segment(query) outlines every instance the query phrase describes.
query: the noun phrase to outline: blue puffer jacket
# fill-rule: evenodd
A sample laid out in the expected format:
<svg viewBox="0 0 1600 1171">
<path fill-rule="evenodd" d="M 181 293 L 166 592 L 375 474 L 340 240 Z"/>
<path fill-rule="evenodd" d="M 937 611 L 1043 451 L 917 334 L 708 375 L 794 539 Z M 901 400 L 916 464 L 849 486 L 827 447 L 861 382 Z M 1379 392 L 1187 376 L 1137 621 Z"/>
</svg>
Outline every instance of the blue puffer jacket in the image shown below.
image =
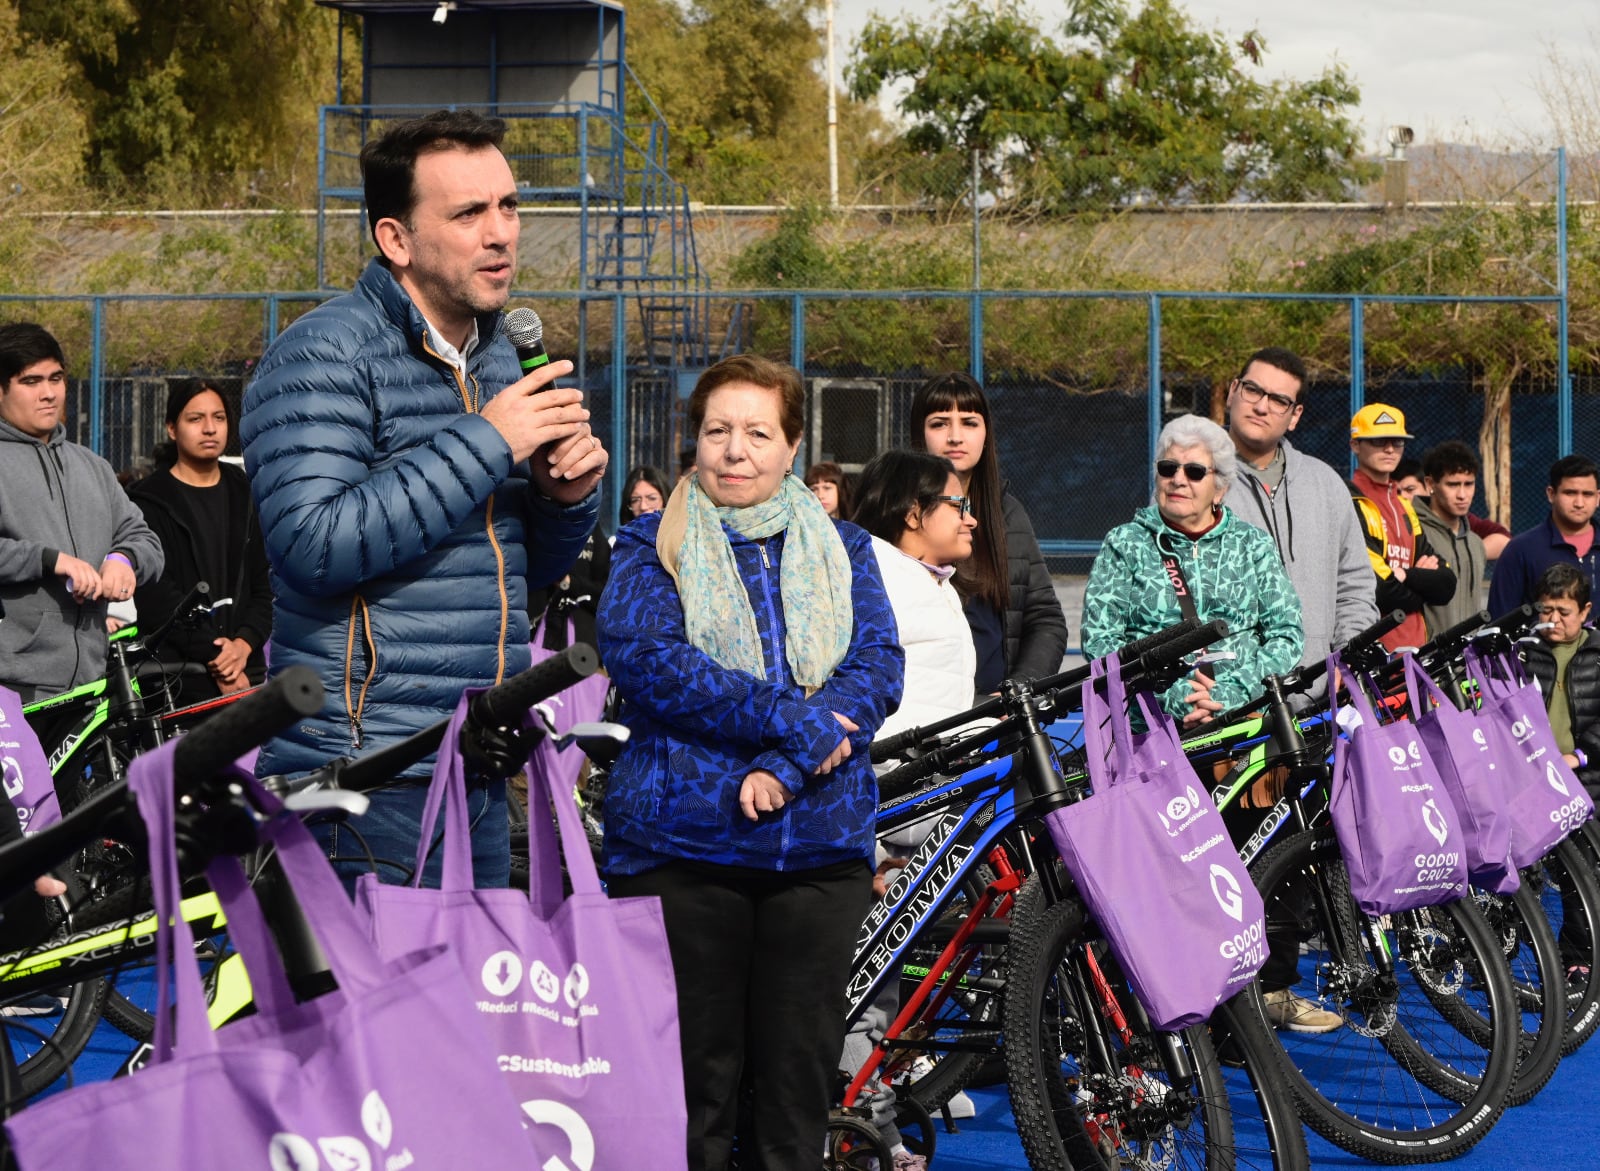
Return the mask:
<svg viewBox="0 0 1600 1171">
<path fill-rule="evenodd" d="M 597 619 L 601 657 L 625 702 L 624 717 L 633 734 L 608 778 L 605 806 L 605 869 L 612 874 L 637 873 L 675 858 L 782 871 L 803 870 L 857 858 L 867 861 L 873 851 L 876 785 L 867 750 L 879 726 L 899 706 L 905 665 L 897 630 L 868 534 L 847 522 L 838 525 L 853 567 L 854 630 L 847 655 L 824 686 L 808 699 L 794 682 L 781 648 L 786 633 L 778 587 L 784 534 L 768 537 L 764 547 L 725 528 L 754 610 L 765 650 L 767 681 L 723 667 L 686 640 L 679 594 L 654 549 L 661 514 L 649 514 L 620 531 Z M 738 806 L 742 778 L 757 768 L 771 771 L 795 796 L 780 811 L 751 823 Z M 843 730 L 832 713 L 842 713 L 860 727 L 850 735 L 852 755 L 828 775 L 811 775 L 838 744 Z"/>
<path fill-rule="evenodd" d="M 526 463 L 513 467 L 509 447 L 478 407 L 521 375 L 513 348 L 500 334 L 500 313 L 483 315 L 465 385 L 451 366 L 430 351 L 423 317 L 386 268 L 373 261 L 354 290 L 300 317 L 271 345 L 245 397 L 240 430 L 271 566 L 274 599 L 271 662 L 274 673 L 300 663 L 318 671 L 328 695 L 322 712 L 269 743 L 258 767 L 265 772 L 300 774 L 356 749 L 364 751 L 404 737 L 447 714 L 465 686 L 489 684 L 529 666 L 526 599 L 529 580 L 537 589 L 559 579 L 575 560 L 596 520 L 597 497 L 564 509 L 532 489 Z M 426 761 L 410 771 L 421 776 L 432 767 Z"/>
</svg>

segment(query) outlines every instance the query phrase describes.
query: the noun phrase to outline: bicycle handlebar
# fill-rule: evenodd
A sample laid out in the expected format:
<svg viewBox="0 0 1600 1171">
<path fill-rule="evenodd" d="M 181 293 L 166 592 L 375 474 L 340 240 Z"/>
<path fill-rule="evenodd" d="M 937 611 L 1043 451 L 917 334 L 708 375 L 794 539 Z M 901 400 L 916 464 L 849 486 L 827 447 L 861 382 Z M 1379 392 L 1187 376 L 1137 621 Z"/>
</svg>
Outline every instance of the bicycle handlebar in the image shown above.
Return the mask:
<svg viewBox="0 0 1600 1171">
<path fill-rule="evenodd" d="M 469 721 L 494 727 L 519 722 L 523 711 L 593 673 L 599 665 L 595 650 L 586 644 L 575 643 L 561 652 L 477 696 L 469 709 Z M 354 760 L 341 757 L 307 775 L 286 783 L 271 785 L 277 793 L 287 793 L 323 786 L 360 792 L 380 787 L 437 750 L 450 723 L 447 717 L 385 747 Z"/>
<path fill-rule="evenodd" d="M 1190 618 L 1127 645 L 1117 652 L 1127 678 L 1159 674 L 1170 669 L 1189 653 L 1229 635 L 1228 623 L 1220 619 L 1201 625 L 1197 619 Z M 974 721 L 1000 715 L 1005 709 L 1005 697 L 994 697 L 969 710 L 922 727 L 914 727 L 873 743 L 870 748 L 870 758 L 875 764 L 893 759 L 924 740 Z M 1038 680 L 1031 685 L 1035 693 L 1060 692 L 1077 688 L 1091 675 L 1087 665 Z"/>
<path fill-rule="evenodd" d="M 1175 669 L 1184 657 L 1228 636 L 1232 632 L 1226 620 L 1216 619 L 1200 625 L 1136 654 L 1129 653 L 1133 648 L 1117 652 L 1124 677 L 1164 674 Z"/>
<path fill-rule="evenodd" d="M 599 659 L 594 649 L 585 643 L 574 643 L 560 653 L 479 694 L 471 703 L 470 718 L 481 726 L 498 727 L 520 724 L 525 713 L 535 704 L 574 685 L 599 670 Z"/>
<path fill-rule="evenodd" d="M 315 714 L 322 706 L 323 688 L 314 670 L 298 665 L 285 670 L 270 683 L 224 709 L 183 738 L 174 749 L 175 784 L 181 796 L 300 717 Z M 102 788 L 56 824 L 0 852 L 0 898 L 21 890 L 100 836 L 108 822 L 128 809 L 126 782 Z"/>
</svg>

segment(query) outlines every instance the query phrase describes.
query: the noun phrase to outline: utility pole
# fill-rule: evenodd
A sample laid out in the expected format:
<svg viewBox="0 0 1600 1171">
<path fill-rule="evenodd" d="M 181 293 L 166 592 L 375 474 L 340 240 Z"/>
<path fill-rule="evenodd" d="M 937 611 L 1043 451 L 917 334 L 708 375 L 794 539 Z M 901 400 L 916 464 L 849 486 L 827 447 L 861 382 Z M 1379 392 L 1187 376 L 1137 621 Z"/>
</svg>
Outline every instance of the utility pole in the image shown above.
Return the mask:
<svg viewBox="0 0 1600 1171">
<path fill-rule="evenodd" d="M 827 121 L 830 207 L 836 210 L 839 206 L 838 156 L 838 124 L 836 90 L 834 0 L 826 0 L 826 68 L 828 77 L 827 94 Z"/>
</svg>

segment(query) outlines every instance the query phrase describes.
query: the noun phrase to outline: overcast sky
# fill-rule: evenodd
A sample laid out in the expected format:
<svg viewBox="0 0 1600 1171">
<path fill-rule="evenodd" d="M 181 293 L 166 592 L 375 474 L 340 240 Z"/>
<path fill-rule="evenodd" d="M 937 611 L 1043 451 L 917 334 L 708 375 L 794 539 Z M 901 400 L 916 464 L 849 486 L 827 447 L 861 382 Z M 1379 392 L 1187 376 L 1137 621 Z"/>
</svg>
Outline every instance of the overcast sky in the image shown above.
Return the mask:
<svg viewBox="0 0 1600 1171">
<path fill-rule="evenodd" d="M 1373 150 L 1381 148 L 1385 126 L 1399 122 L 1413 127 L 1420 141 L 1475 141 L 1484 145 L 1525 144 L 1534 137 L 1548 144 L 1551 134 L 1533 82 L 1547 66 L 1548 46 L 1554 42 L 1570 55 L 1594 54 L 1593 33 L 1600 28 L 1600 5 L 1593 0 L 1179 0 L 1179 4 L 1201 28 L 1219 28 L 1232 40 L 1256 26 L 1269 44 L 1263 67 L 1267 77 L 1312 78 L 1336 58 L 1353 74 L 1362 94 L 1360 115 Z M 848 56 L 848 48 L 870 13 L 924 15 L 942 10 L 933 0 L 835 0 L 841 71 Z M 1035 0 L 1028 7 L 1049 33 L 1056 34 L 1067 7 L 1062 0 Z"/>
</svg>

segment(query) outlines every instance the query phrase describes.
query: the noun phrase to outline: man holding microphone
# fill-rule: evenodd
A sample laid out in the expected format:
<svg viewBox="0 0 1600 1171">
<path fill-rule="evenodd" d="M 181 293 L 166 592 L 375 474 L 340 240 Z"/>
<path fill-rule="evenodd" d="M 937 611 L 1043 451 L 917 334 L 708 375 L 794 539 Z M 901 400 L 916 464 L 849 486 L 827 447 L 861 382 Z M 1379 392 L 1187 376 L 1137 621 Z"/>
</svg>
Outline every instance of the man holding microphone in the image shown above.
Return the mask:
<svg viewBox="0 0 1600 1171">
<path fill-rule="evenodd" d="M 594 526 L 607 454 L 590 430 L 580 391 L 553 387 L 573 364 L 551 361 L 523 376 L 501 314 L 514 279 L 519 224 L 516 181 L 500 148 L 505 123 L 465 111 L 442 111 L 394 126 L 363 149 L 361 161 L 369 222 L 378 250 L 354 290 L 298 318 L 270 347 L 246 396 L 240 431 L 273 573 L 272 669 L 304 664 L 318 670 L 329 697 L 322 711 L 266 745 L 257 768 L 264 773 L 303 774 L 337 756 L 370 751 L 403 738 L 450 712 L 464 687 L 492 684 L 529 666 L 526 594 L 564 576 Z M 411 786 L 378 792 L 357 828 L 372 854 L 404 869 L 380 868 L 380 878 L 396 882 L 414 861 L 425 787 Z M 504 886 L 510 877 L 504 783 L 475 784 L 468 795 L 478 886 Z M 334 858 L 365 854 L 349 828 L 332 824 L 319 831 Z M 438 858 L 427 881 L 436 886 Z"/>
</svg>

